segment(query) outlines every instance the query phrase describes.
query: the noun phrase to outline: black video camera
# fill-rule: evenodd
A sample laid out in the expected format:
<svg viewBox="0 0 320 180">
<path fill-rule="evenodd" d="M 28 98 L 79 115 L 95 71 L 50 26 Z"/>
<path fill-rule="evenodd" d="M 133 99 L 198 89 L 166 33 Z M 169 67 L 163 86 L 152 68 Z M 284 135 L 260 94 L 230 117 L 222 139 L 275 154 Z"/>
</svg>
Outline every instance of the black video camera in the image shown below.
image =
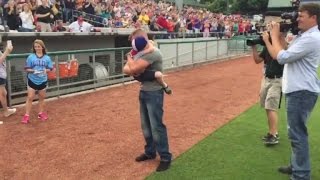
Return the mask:
<svg viewBox="0 0 320 180">
<path fill-rule="evenodd" d="M 247 39 L 246 43 L 248 47 L 249 46 L 253 46 L 259 44 L 265 46 L 265 43 L 262 36 L 260 35 L 258 38 L 254 39 Z M 271 43 L 271 38 L 269 38 L 269 39 Z M 269 34 L 270 36 L 270 33 Z"/>
<path fill-rule="evenodd" d="M 281 14 L 281 18 L 284 20 L 281 22 L 280 23 L 280 32 L 286 32 L 290 31 L 293 33 L 291 34 L 297 35 L 299 31 L 298 26 L 297 17 L 298 19 L 298 11 L 295 11 L 291 12 L 286 12 Z M 288 21 L 289 19 L 289 23 Z"/>
<path fill-rule="evenodd" d="M 281 14 L 282 23 L 281 21 L 280 24 L 280 32 L 285 32 L 292 31 L 290 32 L 294 35 L 297 35 L 299 31 L 298 26 L 297 17 L 298 19 L 298 8 L 300 4 L 300 0 L 293 0 L 291 1 L 294 11 L 290 12 L 285 12 Z M 259 44 L 265 46 L 265 41 L 264 43 L 263 39 L 261 35 L 256 39 L 248 39 L 246 42 L 247 46 L 251 46 Z M 271 39 L 269 39 L 270 41 L 271 43 Z"/>
</svg>

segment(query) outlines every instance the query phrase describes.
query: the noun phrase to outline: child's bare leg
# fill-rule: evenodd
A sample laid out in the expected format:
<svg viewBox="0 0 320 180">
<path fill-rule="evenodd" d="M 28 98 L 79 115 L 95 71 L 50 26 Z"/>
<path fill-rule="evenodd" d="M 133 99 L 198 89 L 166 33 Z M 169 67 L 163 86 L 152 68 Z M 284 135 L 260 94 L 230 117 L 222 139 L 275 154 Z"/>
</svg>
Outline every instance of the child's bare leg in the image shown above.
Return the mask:
<svg viewBox="0 0 320 180">
<path fill-rule="evenodd" d="M 172 90 L 171 89 L 167 84 L 167 82 L 166 84 L 163 78 L 163 74 L 159 71 L 156 71 L 155 73 L 155 77 L 160 85 L 162 86 L 164 91 L 165 91 L 166 94 L 172 94 Z"/>
<path fill-rule="evenodd" d="M 167 85 L 164 80 L 163 78 L 163 74 L 159 71 L 156 71 L 155 73 L 155 77 L 160 85 L 165 88 L 166 86 L 167 88 Z"/>
</svg>

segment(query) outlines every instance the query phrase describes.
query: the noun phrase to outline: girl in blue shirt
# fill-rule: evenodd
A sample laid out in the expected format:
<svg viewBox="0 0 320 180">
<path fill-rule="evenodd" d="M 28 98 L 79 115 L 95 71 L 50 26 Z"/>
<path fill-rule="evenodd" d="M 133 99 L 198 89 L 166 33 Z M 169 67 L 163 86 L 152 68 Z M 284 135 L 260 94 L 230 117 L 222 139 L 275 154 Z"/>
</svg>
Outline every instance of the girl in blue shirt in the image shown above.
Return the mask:
<svg viewBox="0 0 320 180">
<path fill-rule="evenodd" d="M 21 122 L 25 124 L 29 123 L 29 115 L 32 107 L 32 103 L 35 96 L 36 91 L 38 91 L 39 101 L 39 109 L 38 118 L 43 121 L 47 120 L 48 116 L 46 112 L 44 112 L 44 100 L 46 96 L 46 90 L 48 77 L 47 76 L 47 72 L 53 70 L 53 64 L 50 57 L 46 53 L 45 43 L 41 40 L 35 40 L 33 44 L 33 53 L 29 55 L 26 61 L 25 70 L 27 73 L 27 81 L 28 79 L 27 87 L 28 85 L 27 92 L 28 94 L 26 102 L 26 112 Z"/>
</svg>

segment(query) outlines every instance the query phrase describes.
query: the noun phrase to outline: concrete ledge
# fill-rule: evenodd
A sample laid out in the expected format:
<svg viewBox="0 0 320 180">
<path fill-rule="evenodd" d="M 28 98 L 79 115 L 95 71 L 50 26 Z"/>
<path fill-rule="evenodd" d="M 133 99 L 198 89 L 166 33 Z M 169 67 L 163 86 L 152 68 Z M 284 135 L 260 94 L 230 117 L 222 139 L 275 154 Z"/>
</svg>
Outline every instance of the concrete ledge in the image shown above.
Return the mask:
<svg viewBox="0 0 320 180">
<path fill-rule="evenodd" d="M 5 37 L 26 37 L 41 36 L 45 37 L 46 36 L 60 36 L 58 37 L 65 36 L 93 36 L 110 35 L 117 35 L 117 33 L 109 32 L 79 32 L 75 33 L 71 32 L 2 32 L 1 31 L 0 36 Z"/>
<path fill-rule="evenodd" d="M 125 28 L 119 29 L 103 28 L 102 27 L 101 32 L 0 32 L 0 36 L 3 37 L 24 37 L 43 36 L 43 37 L 50 36 L 60 36 L 58 37 L 65 36 L 94 36 L 109 35 L 113 36 L 114 35 L 124 35 L 126 36 L 131 34 L 134 30 L 135 29 L 123 29 Z M 166 32 L 147 32 L 150 34 L 166 34 Z"/>
</svg>

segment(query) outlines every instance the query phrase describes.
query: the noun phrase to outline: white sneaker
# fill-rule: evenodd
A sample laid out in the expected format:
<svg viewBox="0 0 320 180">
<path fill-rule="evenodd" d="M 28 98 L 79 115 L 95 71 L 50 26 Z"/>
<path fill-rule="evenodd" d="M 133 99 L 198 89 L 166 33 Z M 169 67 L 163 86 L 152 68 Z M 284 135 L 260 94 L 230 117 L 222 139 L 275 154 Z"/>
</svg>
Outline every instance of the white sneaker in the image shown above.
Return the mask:
<svg viewBox="0 0 320 180">
<path fill-rule="evenodd" d="M 16 112 L 16 108 L 9 108 L 11 109 L 8 108 L 7 112 L 4 113 L 4 116 L 7 117 L 11 116 L 12 115 Z"/>
</svg>

